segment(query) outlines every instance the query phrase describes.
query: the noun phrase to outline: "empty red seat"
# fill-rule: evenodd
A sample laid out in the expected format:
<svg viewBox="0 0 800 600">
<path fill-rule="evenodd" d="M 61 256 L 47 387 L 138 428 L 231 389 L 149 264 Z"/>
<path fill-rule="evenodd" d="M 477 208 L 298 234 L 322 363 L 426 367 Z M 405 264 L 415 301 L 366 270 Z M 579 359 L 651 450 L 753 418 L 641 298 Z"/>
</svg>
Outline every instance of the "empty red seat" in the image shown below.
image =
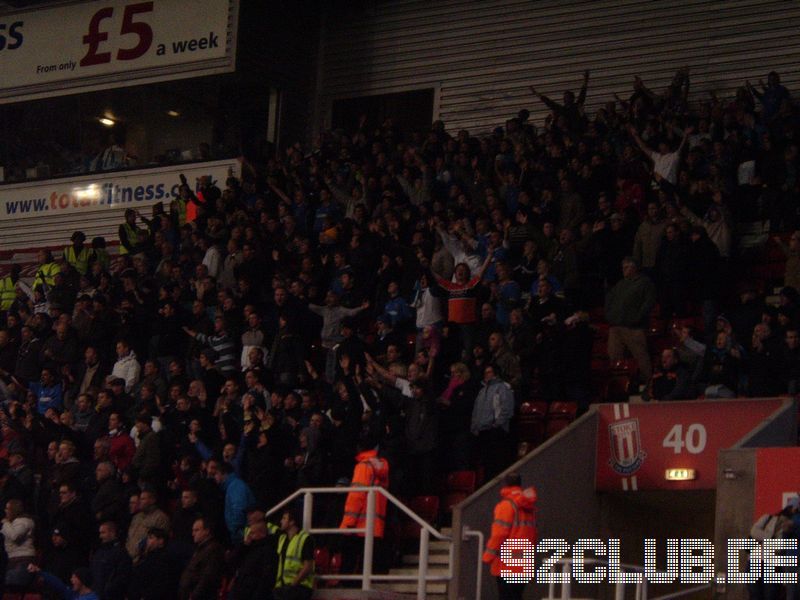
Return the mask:
<svg viewBox="0 0 800 600">
<path fill-rule="evenodd" d="M 342 564 L 342 556 L 341 552 L 336 552 L 330 557 L 329 570 L 329 574 L 339 574 L 341 570 Z M 335 587 L 339 585 L 339 580 L 327 580 L 324 584 L 328 587 Z"/>
<path fill-rule="evenodd" d="M 475 491 L 476 483 L 476 475 L 475 471 L 467 470 L 462 471 L 457 471 L 449 473 L 447 477 L 447 490 L 454 492 L 458 491 L 470 494 Z"/>
<path fill-rule="evenodd" d="M 412 510 L 427 522 L 432 524 L 436 521 L 439 512 L 440 500 L 438 496 L 418 496 L 411 499 L 409 503 L 409 507 Z"/>
<path fill-rule="evenodd" d="M 331 557 L 329 551 L 326 547 L 316 547 L 314 551 L 314 557 L 316 572 L 319 574 L 328 574 L 330 567 Z"/>
<path fill-rule="evenodd" d="M 409 508 L 429 524 L 434 525 L 438 518 L 440 503 L 440 498 L 437 496 L 418 496 L 411 499 L 408 504 Z M 403 515 L 399 531 L 400 538 L 407 540 L 419 538 L 421 526 L 415 521 Z"/>
<path fill-rule="evenodd" d="M 577 413 L 577 402 L 561 401 L 551 403 L 549 408 L 548 415 L 549 418 L 556 417 L 565 417 L 573 421 Z"/>
<path fill-rule="evenodd" d="M 546 431 L 546 436 L 548 439 L 552 437 L 570 425 L 571 421 L 561 418 L 557 418 L 555 419 L 548 419 Z"/>
<path fill-rule="evenodd" d="M 540 401 L 528 401 L 522 403 L 520 407 L 520 415 L 528 415 L 545 416 L 548 411 L 548 406 L 546 402 Z"/>
</svg>

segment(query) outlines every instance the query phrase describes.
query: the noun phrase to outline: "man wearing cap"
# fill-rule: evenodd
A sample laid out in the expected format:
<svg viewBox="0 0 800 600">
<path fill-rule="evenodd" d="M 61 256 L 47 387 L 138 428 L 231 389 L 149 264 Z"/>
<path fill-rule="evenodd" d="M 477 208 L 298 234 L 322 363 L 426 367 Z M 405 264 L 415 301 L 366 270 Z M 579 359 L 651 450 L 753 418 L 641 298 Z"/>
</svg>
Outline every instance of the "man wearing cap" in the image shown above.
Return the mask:
<svg viewBox="0 0 800 600">
<path fill-rule="evenodd" d="M 626 257 L 622 262 L 623 278 L 612 287 L 606 295 L 605 306 L 605 316 L 610 325 L 608 341 L 608 352 L 611 362 L 623 359 L 626 348 L 637 362 L 643 379 L 648 381 L 652 373 L 651 361 L 647 348 L 645 329 L 648 325 L 650 313 L 654 307 L 656 298 L 654 285 L 650 279 L 639 272 L 638 265 L 634 258 Z"/>
<path fill-rule="evenodd" d="M 91 250 L 85 246 L 86 235 L 81 231 L 75 231 L 70 238 L 72 244 L 64 248 L 63 257 L 66 263 L 77 271 L 81 275 L 86 275 L 89 265 L 91 254 Z"/>
<path fill-rule="evenodd" d="M 148 530 L 143 558 L 134 567 L 127 592 L 130 599 L 169 600 L 175 597 L 177 578 L 175 559 L 166 547 L 170 537 L 166 530 L 154 527 Z"/>
</svg>

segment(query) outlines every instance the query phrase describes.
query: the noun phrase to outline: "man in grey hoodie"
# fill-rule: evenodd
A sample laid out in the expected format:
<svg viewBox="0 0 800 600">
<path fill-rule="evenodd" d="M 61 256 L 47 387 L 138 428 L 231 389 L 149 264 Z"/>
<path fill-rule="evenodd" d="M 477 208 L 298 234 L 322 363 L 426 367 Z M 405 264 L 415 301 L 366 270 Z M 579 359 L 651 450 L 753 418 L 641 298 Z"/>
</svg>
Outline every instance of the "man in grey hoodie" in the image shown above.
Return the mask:
<svg viewBox="0 0 800 600">
<path fill-rule="evenodd" d="M 514 393 L 510 385 L 498 377 L 493 365 L 488 365 L 484 367 L 483 385 L 474 402 L 471 423 L 471 432 L 476 438 L 475 450 L 477 455 L 484 464 L 485 478 L 489 479 L 498 473 L 509 464 L 511 456 L 510 423 L 514 413 Z"/>
</svg>

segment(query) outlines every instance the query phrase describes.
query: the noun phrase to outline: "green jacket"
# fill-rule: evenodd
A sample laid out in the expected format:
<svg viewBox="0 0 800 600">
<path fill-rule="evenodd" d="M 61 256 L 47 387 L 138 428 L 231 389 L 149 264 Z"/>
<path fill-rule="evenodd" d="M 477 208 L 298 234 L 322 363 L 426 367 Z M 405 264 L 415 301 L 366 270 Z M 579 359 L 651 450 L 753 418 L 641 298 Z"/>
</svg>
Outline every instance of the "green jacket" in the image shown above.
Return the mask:
<svg viewBox="0 0 800 600">
<path fill-rule="evenodd" d="M 647 327 L 650 314 L 656 302 L 655 288 L 651 280 L 646 275 L 638 274 L 634 278 L 628 279 L 623 278 L 608 291 L 605 302 L 605 316 L 610 325 L 637 328 L 643 328 Z"/>
</svg>

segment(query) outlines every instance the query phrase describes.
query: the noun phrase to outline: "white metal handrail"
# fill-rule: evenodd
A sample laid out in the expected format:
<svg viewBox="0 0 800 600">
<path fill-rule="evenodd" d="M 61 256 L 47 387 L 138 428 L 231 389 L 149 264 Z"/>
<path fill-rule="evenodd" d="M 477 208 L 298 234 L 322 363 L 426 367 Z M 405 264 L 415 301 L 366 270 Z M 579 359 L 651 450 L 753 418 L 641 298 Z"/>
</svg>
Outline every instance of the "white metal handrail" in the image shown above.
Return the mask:
<svg viewBox="0 0 800 600">
<path fill-rule="evenodd" d="M 472 530 L 467 527 L 465 527 L 463 531 L 463 538 L 472 537 L 476 537 L 478 541 L 477 563 L 476 574 L 476 600 L 481 600 L 482 594 L 482 576 L 483 564 L 482 557 L 484 545 L 484 536 L 483 532 L 476 530 Z"/>
<path fill-rule="evenodd" d="M 556 561 L 555 565 L 561 565 L 561 571 L 564 576 L 561 583 L 561 589 L 560 600 L 570 600 L 571 596 L 571 575 L 573 560 L 572 558 L 566 558 Z M 647 600 L 647 582 L 643 577 L 641 581 L 636 583 L 635 600 Z M 615 583 L 615 600 L 624 600 L 625 596 L 625 587 L 626 583 L 619 581 Z M 620 564 L 620 569 L 629 572 L 644 572 L 643 567 L 629 564 Z M 609 561 L 600 559 L 584 558 L 583 564 L 588 565 L 607 565 Z M 556 581 L 550 581 L 548 588 L 548 600 L 556 600 L 555 591 Z"/>
<path fill-rule="evenodd" d="M 563 580 L 559 600 L 571 600 L 571 579 L 570 575 L 573 559 L 567 558 L 555 562 L 562 566 L 561 573 L 567 575 Z M 710 584 L 695 586 L 657 597 L 649 600 L 673 600 L 711 588 Z M 636 583 L 635 600 L 648 600 L 647 580 L 643 577 L 641 581 Z M 625 600 L 625 583 L 617 581 L 615 585 L 615 600 Z M 625 571 L 643 573 L 645 569 L 641 566 L 626 564 L 620 564 L 620 568 Z M 607 565 L 609 561 L 602 559 L 584 558 L 584 565 Z M 555 591 L 556 582 L 549 582 L 548 600 L 556 600 Z"/>
<path fill-rule="evenodd" d="M 303 495 L 303 529 L 311 534 L 330 534 L 341 535 L 364 534 L 363 566 L 361 575 L 319 575 L 318 579 L 354 581 L 360 580 L 362 584 L 361 590 L 371 591 L 373 581 L 381 581 L 390 582 L 417 581 L 417 600 L 425 600 L 427 594 L 426 583 L 431 582 L 451 581 L 453 574 L 453 547 L 452 538 L 439 532 L 415 513 L 392 494 L 382 487 L 335 487 L 301 488 L 267 511 L 266 516 L 272 515 Z M 420 527 L 419 558 L 419 575 L 373 575 L 372 570 L 374 543 L 374 532 L 376 513 L 376 494 L 381 494 L 410 518 Z M 362 528 L 312 528 L 313 500 L 315 494 L 338 494 L 352 492 L 367 493 L 366 527 Z M 429 557 L 429 545 L 431 535 L 442 541 L 450 542 L 450 558 L 446 575 L 428 575 Z"/>
</svg>

